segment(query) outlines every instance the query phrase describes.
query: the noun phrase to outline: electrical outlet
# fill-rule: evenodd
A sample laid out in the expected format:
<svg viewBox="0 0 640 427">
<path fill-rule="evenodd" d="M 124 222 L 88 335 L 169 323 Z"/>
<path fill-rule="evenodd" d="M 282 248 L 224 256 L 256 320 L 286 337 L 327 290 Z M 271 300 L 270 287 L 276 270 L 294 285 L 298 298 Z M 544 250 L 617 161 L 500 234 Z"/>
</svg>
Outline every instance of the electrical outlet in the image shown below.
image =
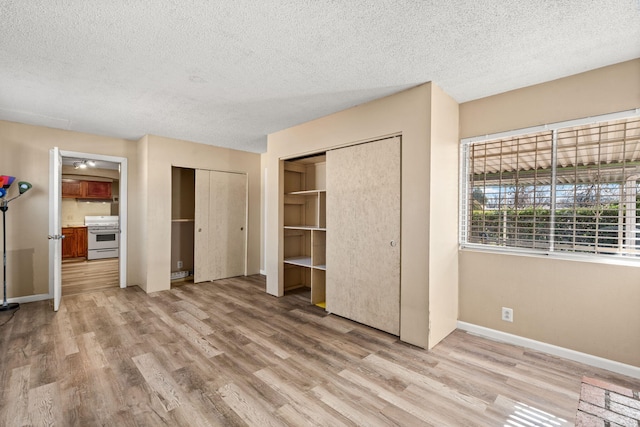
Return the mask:
<svg viewBox="0 0 640 427">
<path fill-rule="evenodd" d="M 502 307 L 502 320 L 505 321 L 509 322 L 513 322 L 513 309 L 504 307 Z"/>
<path fill-rule="evenodd" d="M 178 261 L 177 263 L 177 267 L 178 269 L 182 269 L 183 267 L 183 261 Z"/>
</svg>

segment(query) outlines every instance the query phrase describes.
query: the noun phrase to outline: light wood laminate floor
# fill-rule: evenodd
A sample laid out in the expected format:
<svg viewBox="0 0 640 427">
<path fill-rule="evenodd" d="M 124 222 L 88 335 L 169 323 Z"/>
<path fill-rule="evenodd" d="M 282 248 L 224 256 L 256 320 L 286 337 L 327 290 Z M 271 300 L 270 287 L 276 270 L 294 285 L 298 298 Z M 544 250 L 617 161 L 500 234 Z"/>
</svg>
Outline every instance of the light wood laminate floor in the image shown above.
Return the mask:
<svg viewBox="0 0 640 427">
<path fill-rule="evenodd" d="M 65 296 L 88 292 L 92 292 L 112 288 L 119 287 L 119 258 L 108 258 L 110 259 L 90 260 L 74 260 L 62 262 L 62 295 Z"/>
<path fill-rule="evenodd" d="M 308 294 L 300 293 L 277 298 L 264 293 L 265 284 L 262 275 L 200 284 L 190 284 L 148 295 L 138 288 L 113 289 L 64 297 L 60 311 L 54 314 L 48 301 L 25 304 L 13 315 L 0 312 L 0 356 L 2 388 L 0 392 L 0 425 L 152 426 L 165 425 L 188 426 L 220 425 L 225 426 L 349 426 L 353 425 L 374 426 L 488 426 L 573 425 L 583 374 L 638 389 L 637 380 L 514 346 L 498 343 L 457 331 L 429 352 L 400 342 L 395 337 L 324 312 L 308 303 Z"/>
</svg>

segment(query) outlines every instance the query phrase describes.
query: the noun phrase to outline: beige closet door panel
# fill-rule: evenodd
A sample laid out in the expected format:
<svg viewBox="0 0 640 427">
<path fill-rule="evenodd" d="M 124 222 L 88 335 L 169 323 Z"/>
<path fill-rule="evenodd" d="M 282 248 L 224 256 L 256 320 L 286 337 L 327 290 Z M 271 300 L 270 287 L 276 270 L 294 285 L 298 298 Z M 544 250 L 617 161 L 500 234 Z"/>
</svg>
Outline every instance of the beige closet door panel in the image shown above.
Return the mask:
<svg viewBox="0 0 640 427">
<path fill-rule="evenodd" d="M 246 251 L 247 187 L 247 174 L 210 171 L 209 235 L 210 241 L 210 256 L 212 280 L 245 275 Z"/>
<path fill-rule="evenodd" d="M 326 307 L 328 311 L 399 336 L 400 299 L 400 138 L 393 138 L 329 151 L 327 155 L 327 205 L 326 220 L 327 224 L 326 249 Z"/>
<path fill-rule="evenodd" d="M 209 234 L 208 227 L 209 221 L 210 189 L 210 183 L 209 170 L 195 170 L 195 202 L 194 225 L 194 282 L 197 283 L 211 280 L 212 275 L 211 270 L 211 265 L 209 261 Z"/>
<path fill-rule="evenodd" d="M 195 209 L 194 266 L 194 282 L 199 282 L 216 280 L 245 274 L 246 256 L 247 183 L 247 174 L 202 170 L 196 170 Z"/>
</svg>

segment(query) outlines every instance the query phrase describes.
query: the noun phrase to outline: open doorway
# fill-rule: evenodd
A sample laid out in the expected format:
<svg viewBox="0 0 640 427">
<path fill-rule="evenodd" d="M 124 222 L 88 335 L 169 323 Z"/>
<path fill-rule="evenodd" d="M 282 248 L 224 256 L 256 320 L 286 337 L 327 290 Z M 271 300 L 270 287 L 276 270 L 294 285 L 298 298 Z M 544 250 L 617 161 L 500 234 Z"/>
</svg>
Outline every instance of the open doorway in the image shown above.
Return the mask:
<svg viewBox="0 0 640 427">
<path fill-rule="evenodd" d="M 126 211 L 123 207 L 123 195 L 126 199 L 126 171 L 123 178 L 123 160 L 126 167 L 126 159 L 82 153 L 68 152 L 61 151 L 62 159 L 61 182 L 61 232 L 65 237 L 62 242 L 62 295 L 65 296 L 110 288 L 126 287 L 126 261 L 124 257 L 126 253 L 126 239 L 122 239 L 123 221 L 126 225 Z"/>
</svg>

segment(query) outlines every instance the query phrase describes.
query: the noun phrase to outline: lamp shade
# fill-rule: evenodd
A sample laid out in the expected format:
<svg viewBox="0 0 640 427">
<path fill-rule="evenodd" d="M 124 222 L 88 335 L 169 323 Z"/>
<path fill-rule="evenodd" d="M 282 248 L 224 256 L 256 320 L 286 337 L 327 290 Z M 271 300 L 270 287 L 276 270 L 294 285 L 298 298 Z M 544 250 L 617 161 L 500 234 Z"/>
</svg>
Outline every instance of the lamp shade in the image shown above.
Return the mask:
<svg viewBox="0 0 640 427">
<path fill-rule="evenodd" d="M 32 188 L 32 184 L 28 183 L 30 182 L 21 181 L 18 183 L 19 193 L 20 194 L 22 194 L 26 192 L 30 189 Z"/>
<path fill-rule="evenodd" d="M 4 197 L 6 194 L 6 190 L 4 188 L 0 187 L 0 198 L 4 198 Z"/>
<path fill-rule="evenodd" d="M 3 189 L 8 189 L 14 181 L 15 179 L 15 177 L 5 175 L 1 175 L 0 178 L 0 185 L 1 185 Z"/>
</svg>

